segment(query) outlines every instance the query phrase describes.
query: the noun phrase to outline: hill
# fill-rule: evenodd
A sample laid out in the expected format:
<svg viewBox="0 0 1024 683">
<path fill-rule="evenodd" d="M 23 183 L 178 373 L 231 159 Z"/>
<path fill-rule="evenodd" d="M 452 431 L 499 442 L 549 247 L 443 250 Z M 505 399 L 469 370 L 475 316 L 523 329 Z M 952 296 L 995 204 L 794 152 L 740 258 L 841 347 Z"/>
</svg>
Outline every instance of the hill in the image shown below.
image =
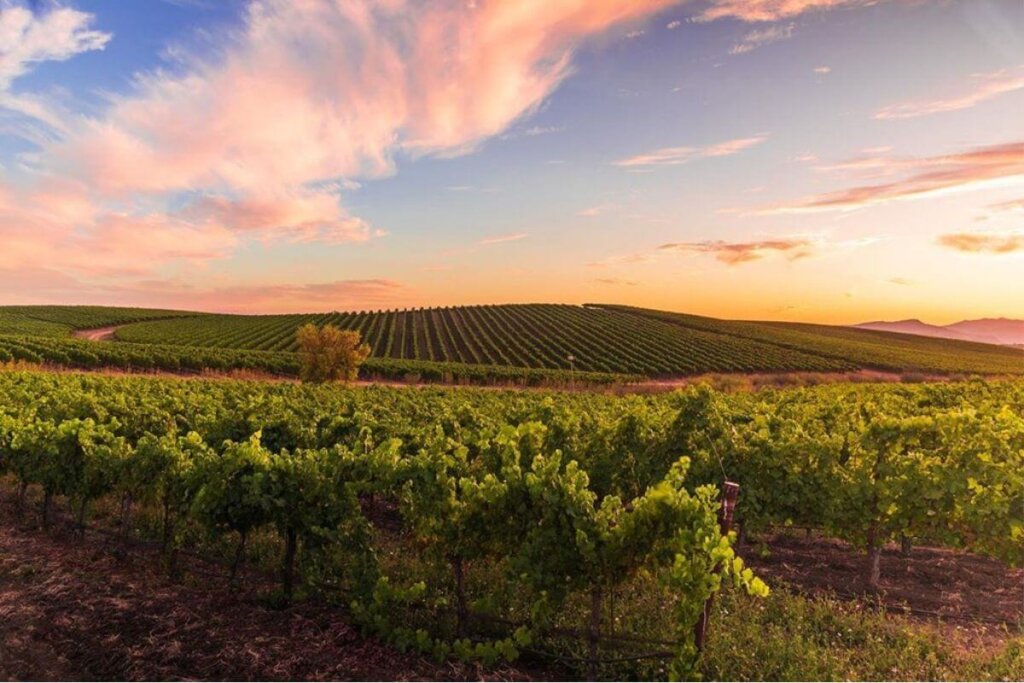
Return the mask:
<svg viewBox="0 0 1024 683">
<path fill-rule="evenodd" d="M 857 324 L 853 328 L 893 332 L 922 336 L 980 342 L 980 343 L 999 344 L 998 338 L 981 335 L 974 335 L 943 326 L 929 324 L 916 319 L 898 321 L 875 321 Z"/>
<path fill-rule="evenodd" d="M 1014 346 L 1024 345 L 1024 321 L 1004 318 L 967 320 L 943 326 L 928 324 L 916 319 L 897 321 L 877 321 L 855 325 L 856 328 L 879 330 L 977 342 L 981 343 Z"/>
<path fill-rule="evenodd" d="M 171 369 L 248 368 L 289 375 L 297 369 L 295 332 L 303 323 L 330 324 L 359 331 L 373 349 L 367 370 L 379 377 L 416 377 L 452 381 L 553 381 L 592 373 L 592 381 L 608 381 L 628 376 L 665 377 L 712 373 L 845 372 L 864 369 L 943 374 L 1024 374 L 1024 351 L 999 346 L 874 330 L 795 323 L 735 321 L 615 305 L 522 304 L 315 314 L 269 315 L 235 315 L 95 307 L 0 307 L 0 361 L 12 358 L 90 366 L 105 365 Z M 116 343 L 95 343 L 67 338 L 72 330 L 114 326 Z"/>
<path fill-rule="evenodd" d="M 651 318 L 687 329 L 696 329 L 748 339 L 837 360 L 842 359 L 860 368 L 898 372 L 1004 374 L 1021 374 L 1024 370 L 1024 357 L 1021 350 L 981 343 L 925 337 L 916 335 L 835 326 L 800 323 L 734 321 L 677 313 L 673 313 L 621 306 L 602 306 L 603 309 L 643 318 Z"/>
</svg>

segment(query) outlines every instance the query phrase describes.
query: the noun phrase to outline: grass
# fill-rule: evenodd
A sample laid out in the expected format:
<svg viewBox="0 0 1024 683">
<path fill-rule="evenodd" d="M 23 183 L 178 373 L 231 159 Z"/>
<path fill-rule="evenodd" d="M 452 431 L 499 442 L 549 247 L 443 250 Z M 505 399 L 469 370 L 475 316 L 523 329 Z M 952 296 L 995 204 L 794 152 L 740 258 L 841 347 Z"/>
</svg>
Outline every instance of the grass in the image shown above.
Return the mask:
<svg viewBox="0 0 1024 683">
<path fill-rule="evenodd" d="M 724 593 L 714 613 L 708 645 L 701 667 L 704 678 L 719 680 L 1024 680 L 1024 631 L 1020 629 L 982 634 L 979 627 L 963 628 L 948 624 L 926 623 L 884 613 L 867 604 L 826 597 L 807 598 L 778 587 L 766 600 L 752 600 L 731 590 Z"/>
</svg>

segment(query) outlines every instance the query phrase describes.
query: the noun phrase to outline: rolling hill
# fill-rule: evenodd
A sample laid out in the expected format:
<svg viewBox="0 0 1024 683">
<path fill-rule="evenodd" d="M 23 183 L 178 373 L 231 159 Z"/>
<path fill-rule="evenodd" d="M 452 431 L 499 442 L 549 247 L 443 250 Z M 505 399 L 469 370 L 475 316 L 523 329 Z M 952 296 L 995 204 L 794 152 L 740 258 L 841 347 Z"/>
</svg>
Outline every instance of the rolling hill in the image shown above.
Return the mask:
<svg viewBox="0 0 1024 683">
<path fill-rule="evenodd" d="M 928 324 L 916 319 L 897 321 L 878 321 L 859 324 L 853 327 L 953 339 L 1011 346 L 1024 346 L 1024 320 L 1001 318 L 985 318 L 987 319 L 966 320 L 944 326 Z"/>
<path fill-rule="evenodd" d="M 1002 346 L 886 331 L 797 323 L 738 321 L 615 305 L 530 304 L 474 306 L 365 312 L 279 315 L 231 315 L 143 309 L 69 306 L 0 307 L 0 361 L 15 359 L 86 367 L 107 366 L 180 370 L 248 368 L 289 375 L 297 369 L 295 330 L 304 323 L 331 324 L 360 331 L 374 353 L 366 366 L 376 377 L 415 376 L 438 379 L 492 379 L 553 378 L 565 373 L 589 373 L 602 381 L 621 376 L 669 377 L 710 373 L 846 372 L 864 369 L 935 374 L 1024 374 L 1024 351 Z M 116 326 L 115 342 L 92 342 L 68 338 L 74 330 Z"/>
</svg>

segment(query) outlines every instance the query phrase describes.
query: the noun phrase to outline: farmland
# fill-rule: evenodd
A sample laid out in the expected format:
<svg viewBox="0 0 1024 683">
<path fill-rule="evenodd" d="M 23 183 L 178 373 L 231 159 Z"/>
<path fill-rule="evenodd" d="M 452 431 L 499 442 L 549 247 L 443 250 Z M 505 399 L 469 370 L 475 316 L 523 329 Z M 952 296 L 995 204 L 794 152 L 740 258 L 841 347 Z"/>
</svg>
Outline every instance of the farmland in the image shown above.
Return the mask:
<svg viewBox="0 0 1024 683">
<path fill-rule="evenodd" d="M 124 539 L 152 539 L 166 571 L 188 577 L 190 552 L 214 559 L 213 569 L 281 604 L 345 604 L 350 623 L 401 650 L 437 661 L 546 667 L 549 676 L 656 677 L 707 674 L 724 677 L 885 676 L 1020 678 L 1024 665 L 1013 613 L 979 617 L 1004 619 L 1009 630 L 976 655 L 953 657 L 920 631 L 861 616 L 834 598 L 801 598 L 745 569 L 741 555 L 756 563 L 774 529 L 797 526 L 849 543 L 860 555 L 857 588 L 876 594 L 904 579 L 887 571 L 895 542 L 913 556 L 920 544 L 989 557 L 1005 568 L 1024 563 L 1024 382 L 1002 381 L 907 385 L 829 385 L 806 389 L 724 394 L 700 386 L 670 395 L 617 397 L 593 393 L 502 392 L 467 389 L 338 388 L 278 383 L 129 378 L 13 371 L 0 375 L 0 468 L 4 473 L 4 513 L 92 535 L 96 524 Z M 724 477 L 741 485 L 736 517 L 748 545 L 718 533 L 716 504 Z M 693 648 L 693 627 L 705 598 L 721 589 L 722 621 L 702 657 Z M 734 658 L 782 627 L 807 630 L 802 648 L 779 650 L 742 665 Z M 853 639 L 816 646 L 827 613 Z M 930 669 L 910 669 L 899 649 L 932 652 Z M 669 642 L 655 658 L 644 657 L 643 641 Z M 889 633 L 888 645 L 860 639 L 873 631 Z M 1013 593 L 1012 578 L 998 588 Z"/>
<path fill-rule="evenodd" d="M 20 360 L 86 368 L 106 367 L 184 371 L 245 369 L 293 377 L 297 368 L 295 330 L 305 323 L 330 324 L 359 332 L 373 350 L 363 375 L 372 378 L 461 383 L 563 384 L 576 381 L 592 384 L 626 383 L 641 378 L 687 377 L 708 373 L 840 373 L 864 370 L 932 375 L 1012 375 L 1024 373 L 1024 351 L 1019 349 L 833 326 L 734 321 L 620 306 L 531 304 L 457 307 L 368 312 L 250 316 L 93 307 L 0 307 L 0 361 Z M 114 343 L 94 344 L 68 337 L 73 330 L 113 327 Z"/>
</svg>

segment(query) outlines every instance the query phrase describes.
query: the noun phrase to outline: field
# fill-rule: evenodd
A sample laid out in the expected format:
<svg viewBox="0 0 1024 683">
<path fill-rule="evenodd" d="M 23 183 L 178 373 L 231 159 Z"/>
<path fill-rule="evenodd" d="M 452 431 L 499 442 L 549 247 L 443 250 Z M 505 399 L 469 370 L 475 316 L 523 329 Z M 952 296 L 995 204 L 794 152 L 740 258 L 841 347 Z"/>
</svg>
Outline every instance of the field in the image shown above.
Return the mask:
<svg viewBox="0 0 1024 683">
<path fill-rule="evenodd" d="M 675 378 L 711 373 L 845 373 L 865 370 L 928 375 L 1016 375 L 1024 371 L 1024 350 L 1004 347 L 831 326 L 732 321 L 628 307 L 597 305 L 533 305 L 475 306 L 354 313 L 248 316 L 92 307 L 0 307 L 0 361 L 20 360 L 86 368 L 108 367 L 186 371 L 243 369 L 293 377 L 297 370 L 295 330 L 304 323 L 331 324 L 359 331 L 373 350 L 363 374 L 370 378 L 457 383 L 508 383 L 542 385 L 627 383 L 642 378 Z M 111 328 L 116 343 L 95 344 L 68 337 L 73 330 Z"/>
<path fill-rule="evenodd" d="M 908 385 L 845 385 L 723 394 L 702 386 L 655 396 L 421 388 L 311 386 L 281 383 L 143 378 L 10 371 L 0 374 L 0 442 L 5 546 L 24 560 L 0 571 L 0 582 L 45 613 L 56 608 L 55 576 L 63 576 L 80 619 L 90 614 L 101 631 L 133 610 L 154 610 L 150 626 L 124 622 L 124 639 L 141 629 L 137 647 L 81 660 L 101 677 L 192 675 L 211 677 L 340 677 L 343 672 L 287 652 L 288 635 L 273 625 L 273 611 L 288 615 L 297 649 L 307 637 L 329 648 L 323 634 L 338 633 L 368 661 L 387 661 L 385 646 L 407 653 L 385 675 L 438 677 L 437 663 L 454 662 L 448 676 L 650 678 L 705 676 L 720 678 L 1020 678 L 1024 673 L 1024 573 L 1024 382 L 1010 380 Z M 735 516 L 744 541 L 718 532 L 718 499 L 724 478 L 741 486 Z M 273 662 L 254 660 L 230 632 L 228 614 L 246 615 L 242 632 L 264 639 Z M 694 626 L 707 597 L 719 592 L 705 651 L 695 651 Z M 80 620 L 37 638 L 69 643 L 96 638 Z M 130 586 L 152 585 L 163 571 L 180 581 L 150 598 Z M 109 569 L 109 585 L 87 585 L 93 565 Z M 191 600 L 205 600 L 208 620 L 189 617 Z M 216 644 L 239 654 L 238 668 L 217 656 Z M 198 597 L 213 582 L 225 597 Z M 34 553 L 49 560 L 25 574 Z M 249 597 L 232 609 L 230 595 Z"/>
</svg>

